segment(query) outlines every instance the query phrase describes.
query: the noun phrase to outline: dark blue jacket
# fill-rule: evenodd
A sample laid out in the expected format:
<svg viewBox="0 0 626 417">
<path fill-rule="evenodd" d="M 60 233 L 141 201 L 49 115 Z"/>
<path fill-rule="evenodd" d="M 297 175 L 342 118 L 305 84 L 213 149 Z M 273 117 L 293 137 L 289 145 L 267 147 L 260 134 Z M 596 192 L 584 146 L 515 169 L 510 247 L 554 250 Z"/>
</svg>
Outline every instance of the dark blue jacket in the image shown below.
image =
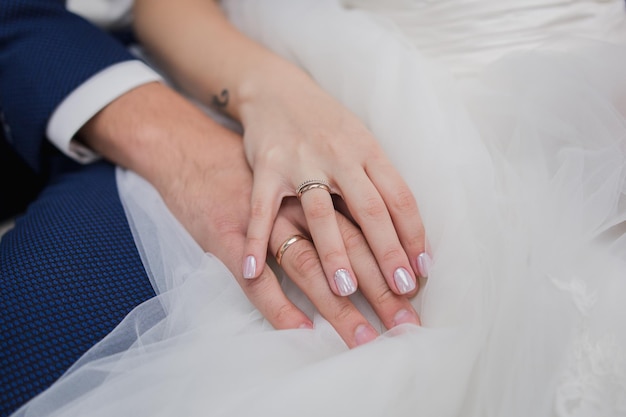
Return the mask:
<svg viewBox="0 0 626 417">
<path fill-rule="evenodd" d="M 49 117 L 62 100 L 78 86 L 94 74 L 111 65 L 123 61 L 134 59 L 121 41 L 66 9 L 65 1 L 55 0 L 0 0 L 0 219 L 21 210 L 28 199 L 33 195 L 54 169 L 54 164 L 67 159 L 46 139 L 45 132 Z M 62 163 L 73 163 L 69 160 Z"/>
</svg>

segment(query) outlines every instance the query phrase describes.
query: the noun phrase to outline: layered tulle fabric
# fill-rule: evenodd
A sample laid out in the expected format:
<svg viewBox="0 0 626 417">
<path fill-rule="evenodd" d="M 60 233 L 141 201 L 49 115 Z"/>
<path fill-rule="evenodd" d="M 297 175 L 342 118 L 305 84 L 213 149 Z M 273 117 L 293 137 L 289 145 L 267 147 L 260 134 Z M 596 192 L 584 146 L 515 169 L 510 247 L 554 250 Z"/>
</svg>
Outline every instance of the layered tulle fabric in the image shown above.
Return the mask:
<svg viewBox="0 0 626 417">
<path fill-rule="evenodd" d="M 422 318 L 423 327 L 406 325 L 386 331 L 357 293 L 353 298 L 385 334 L 372 343 L 350 350 L 285 276 L 284 289 L 314 318 L 315 330 L 274 331 L 251 305 L 221 261 L 202 251 L 169 213 L 154 190 L 135 174 L 119 170 L 120 191 L 145 263 L 159 296 L 136 309 L 118 328 L 75 365 L 58 383 L 17 413 L 21 416 L 479 416 L 626 416 L 626 242 L 622 229 L 626 214 L 626 48 L 620 38 L 623 16 L 620 2 L 554 2 L 552 8 L 527 0 L 442 2 L 298 0 L 236 0 L 223 2 L 228 16 L 243 31 L 307 70 L 321 85 L 366 122 L 417 196 L 435 262 L 429 277 L 414 303 Z M 507 18 L 516 9 L 519 25 L 504 25 L 496 17 Z M 540 25 L 532 17 L 542 15 L 550 13 Z M 545 35 L 548 25 L 558 36 Z"/>
</svg>

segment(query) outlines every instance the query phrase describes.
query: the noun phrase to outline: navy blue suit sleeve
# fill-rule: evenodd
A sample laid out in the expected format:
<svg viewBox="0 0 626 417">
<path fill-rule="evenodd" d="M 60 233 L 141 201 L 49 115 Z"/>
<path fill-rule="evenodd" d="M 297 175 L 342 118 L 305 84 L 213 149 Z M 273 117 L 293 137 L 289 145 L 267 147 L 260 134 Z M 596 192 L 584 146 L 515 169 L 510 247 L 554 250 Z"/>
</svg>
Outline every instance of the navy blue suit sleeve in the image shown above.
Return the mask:
<svg viewBox="0 0 626 417">
<path fill-rule="evenodd" d="M 48 120 L 54 110 L 67 95 L 93 75 L 105 68 L 119 62 L 135 59 L 124 46 L 109 34 L 80 17 L 66 10 L 65 1 L 49 0 L 0 0 L 0 111 L 6 139 L 29 165 L 38 172 L 45 164 L 45 150 L 50 150 L 45 131 Z"/>
</svg>

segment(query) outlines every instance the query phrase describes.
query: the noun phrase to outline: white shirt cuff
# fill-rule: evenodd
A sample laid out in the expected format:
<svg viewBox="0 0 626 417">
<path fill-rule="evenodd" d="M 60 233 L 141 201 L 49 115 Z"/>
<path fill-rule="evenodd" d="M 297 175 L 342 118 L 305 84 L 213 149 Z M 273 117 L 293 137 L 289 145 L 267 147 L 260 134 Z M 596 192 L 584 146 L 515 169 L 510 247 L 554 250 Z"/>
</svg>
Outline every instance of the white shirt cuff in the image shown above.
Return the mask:
<svg viewBox="0 0 626 417">
<path fill-rule="evenodd" d="M 50 141 L 63 152 L 75 160 L 82 163 L 88 163 L 100 158 L 96 152 L 72 139 L 78 130 L 97 113 L 114 100 L 130 90 L 148 82 L 161 81 L 162 77 L 147 65 L 138 60 L 131 60 L 112 65 L 96 74 L 82 84 L 63 100 L 53 113 L 48 122 L 46 133 Z"/>
</svg>

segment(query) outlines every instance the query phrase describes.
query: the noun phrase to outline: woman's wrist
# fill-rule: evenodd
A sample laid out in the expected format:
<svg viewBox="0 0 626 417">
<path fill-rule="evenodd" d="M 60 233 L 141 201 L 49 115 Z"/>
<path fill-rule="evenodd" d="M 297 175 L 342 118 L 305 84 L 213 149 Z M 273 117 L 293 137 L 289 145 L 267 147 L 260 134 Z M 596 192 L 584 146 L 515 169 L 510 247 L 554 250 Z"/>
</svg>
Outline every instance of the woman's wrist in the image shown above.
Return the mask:
<svg viewBox="0 0 626 417">
<path fill-rule="evenodd" d="M 276 58 L 252 70 L 242 78 L 237 88 L 236 100 L 232 103 L 231 113 L 245 126 L 259 113 L 267 114 L 269 108 L 280 111 L 280 107 L 286 105 L 294 105 L 306 96 L 312 94 L 319 89 L 309 75 L 293 64 Z"/>
</svg>

